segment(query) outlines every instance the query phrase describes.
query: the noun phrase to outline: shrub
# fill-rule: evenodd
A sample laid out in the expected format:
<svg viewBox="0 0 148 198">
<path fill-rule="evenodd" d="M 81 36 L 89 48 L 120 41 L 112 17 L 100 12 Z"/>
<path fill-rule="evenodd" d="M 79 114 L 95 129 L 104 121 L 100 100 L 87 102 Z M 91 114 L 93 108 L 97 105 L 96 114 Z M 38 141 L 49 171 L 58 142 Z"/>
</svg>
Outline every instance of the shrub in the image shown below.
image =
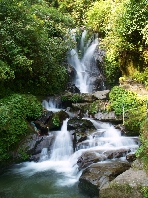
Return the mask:
<svg viewBox="0 0 148 198">
<path fill-rule="evenodd" d="M 17 145 L 23 136 L 25 136 L 29 130 L 28 121 L 29 121 L 36 118 L 40 116 L 42 112 L 42 108 L 41 104 L 36 98 L 36 97 L 32 95 L 27 95 L 13 94 L 11 95 L 6 97 L 0 100 L 0 132 L 1 136 L 0 141 L 0 161 L 8 159 L 10 156 L 10 151 L 17 147 Z"/>
</svg>

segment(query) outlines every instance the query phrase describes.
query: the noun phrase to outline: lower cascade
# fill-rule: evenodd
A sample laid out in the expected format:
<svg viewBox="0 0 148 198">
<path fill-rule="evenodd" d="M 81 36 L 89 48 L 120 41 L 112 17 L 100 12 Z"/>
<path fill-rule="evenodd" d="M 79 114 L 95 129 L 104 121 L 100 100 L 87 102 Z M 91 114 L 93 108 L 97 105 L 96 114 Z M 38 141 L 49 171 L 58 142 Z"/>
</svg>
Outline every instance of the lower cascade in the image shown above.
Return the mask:
<svg viewBox="0 0 148 198">
<path fill-rule="evenodd" d="M 24 197 L 30 197 L 35 198 L 39 197 L 46 198 L 62 198 L 60 197 L 67 198 L 71 197 L 80 198 L 87 198 L 94 197 L 94 195 L 86 194 L 80 191 L 78 187 L 79 179 L 81 175 L 83 170 L 87 167 L 91 160 L 84 163 L 83 160 L 87 160 L 89 157 L 89 153 L 91 153 L 91 159 L 95 154 L 100 160 L 94 164 L 102 164 L 102 165 L 110 160 L 115 160 L 116 154 L 109 158 L 110 153 L 116 150 L 121 150 L 125 153 L 118 157 L 118 160 L 126 161 L 126 153 L 134 153 L 138 147 L 137 137 L 128 137 L 122 136 L 120 130 L 115 129 L 114 126 L 109 123 L 104 123 L 88 118 L 84 118 L 90 120 L 93 124 L 96 129 L 89 134 L 87 139 L 78 144 L 74 153 L 73 148 L 73 136 L 67 129 L 68 118 L 63 123 L 61 130 L 50 133 L 47 137 L 52 137 L 52 133 L 56 133 L 56 135 L 50 150 L 47 147 L 42 149 L 40 156 L 40 160 L 36 163 L 37 162 L 26 162 L 18 164 L 14 166 L 10 169 L 9 173 L 5 174 L 0 177 L 0 195 L 6 195 L 6 197 L 13 197 L 17 198 Z M 9 177 L 9 182 L 8 179 L 8 175 Z"/>
</svg>

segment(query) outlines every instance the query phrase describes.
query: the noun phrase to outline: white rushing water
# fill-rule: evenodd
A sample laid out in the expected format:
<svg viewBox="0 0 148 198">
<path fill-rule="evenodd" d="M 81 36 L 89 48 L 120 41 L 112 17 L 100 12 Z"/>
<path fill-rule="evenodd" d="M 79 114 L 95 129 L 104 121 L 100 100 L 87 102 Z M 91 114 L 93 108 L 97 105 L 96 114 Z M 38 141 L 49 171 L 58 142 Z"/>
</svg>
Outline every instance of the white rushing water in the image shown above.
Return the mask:
<svg viewBox="0 0 148 198">
<path fill-rule="evenodd" d="M 77 161 L 77 156 L 73 156 L 73 145 L 72 138 L 70 134 L 67 130 L 67 125 L 68 119 L 66 119 L 63 123 L 61 130 L 56 132 L 56 136 L 55 140 L 53 144 L 51 153 L 49 157 L 47 148 L 43 148 L 40 156 L 40 160 L 38 163 L 32 162 L 27 162 L 23 163 L 21 168 L 17 169 L 14 170 L 26 176 L 31 176 L 38 172 L 43 172 L 48 170 L 52 170 L 56 172 L 57 173 L 63 174 L 65 176 L 61 179 L 57 179 L 57 184 L 55 185 L 63 185 L 61 186 L 68 185 L 72 185 L 76 182 L 78 181 L 79 177 L 82 173 L 78 171 L 78 167 L 76 163 Z"/>
<path fill-rule="evenodd" d="M 48 100 L 43 100 L 42 102 L 42 106 L 49 111 L 56 112 L 60 111 L 62 109 L 60 108 L 59 107 L 59 102 L 53 97 L 52 97 L 47 101 Z"/>
<path fill-rule="evenodd" d="M 86 33 L 86 29 L 82 34 L 82 35 L 80 43 L 80 49 L 77 48 L 77 46 L 73 49 L 71 50 L 69 55 L 68 58 L 68 63 L 72 66 L 73 66 L 76 72 L 74 83 L 79 89 L 81 93 L 89 93 L 93 91 L 93 89 L 91 79 L 92 70 L 91 66 L 90 66 L 94 57 L 93 56 L 96 49 L 98 45 L 98 38 L 96 38 L 91 42 L 89 39 L 86 44 L 85 44 L 87 32 Z M 76 40 L 75 35 L 74 33 L 72 36 L 72 37 L 75 41 Z M 79 55 L 79 51 L 80 52 L 82 56 L 80 59 Z"/>
<path fill-rule="evenodd" d="M 63 123 L 63 125 L 61 129 L 61 131 L 57 132 L 56 138 L 54 143 L 53 146 L 50 159 L 52 161 L 57 161 L 68 160 L 71 155 L 72 155 L 73 151 L 73 147 L 72 140 L 70 134 L 67 130 L 67 125 L 68 119 L 66 119 Z"/>
<path fill-rule="evenodd" d="M 94 125 L 96 129 L 96 131 L 91 134 L 88 139 L 83 142 L 83 144 L 80 144 L 79 148 L 95 150 L 102 150 L 102 152 L 110 150 L 125 149 L 123 148 L 132 150 L 131 151 L 131 152 L 135 152 L 138 147 L 137 141 L 134 141 L 138 138 L 136 137 L 130 137 L 122 136 L 120 130 L 116 129 L 115 128 L 112 124 L 108 123 L 104 123 L 99 121 L 96 121 L 92 119 L 89 119 Z"/>
<path fill-rule="evenodd" d="M 19 169 L 17 168 L 16 172 L 20 172 L 26 176 L 30 176 L 38 172 L 43 172 L 48 170 L 52 170 L 58 173 L 63 175 L 63 179 L 57 179 L 56 185 L 60 185 L 64 186 L 68 185 L 72 185 L 79 180 L 81 173 L 78 169 L 77 160 L 84 152 L 89 151 L 99 151 L 99 154 L 103 155 L 105 151 L 121 149 L 122 148 L 130 148 L 133 153 L 138 147 L 137 143 L 134 140 L 134 138 L 126 137 L 121 136 L 121 132 L 113 127 L 115 126 L 108 123 L 104 123 L 90 119 L 89 119 L 94 125 L 96 129 L 88 138 L 87 140 L 83 141 L 75 153 L 73 153 L 73 147 L 72 138 L 70 134 L 67 130 L 67 126 L 68 118 L 63 123 L 61 130 L 57 132 L 55 140 L 53 144 L 51 153 L 49 158 L 47 148 L 43 148 L 40 158 L 40 160 L 38 163 L 32 162 L 27 162 L 23 163 L 23 166 Z"/>
</svg>

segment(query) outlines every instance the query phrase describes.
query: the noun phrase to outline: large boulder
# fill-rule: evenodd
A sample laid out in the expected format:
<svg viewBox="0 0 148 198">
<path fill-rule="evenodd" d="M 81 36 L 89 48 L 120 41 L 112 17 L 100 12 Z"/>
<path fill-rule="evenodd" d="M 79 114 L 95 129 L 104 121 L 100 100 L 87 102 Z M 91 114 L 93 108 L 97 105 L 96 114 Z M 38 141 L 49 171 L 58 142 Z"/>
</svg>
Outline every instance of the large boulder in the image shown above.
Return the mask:
<svg viewBox="0 0 148 198">
<path fill-rule="evenodd" d="M 122 121 L 122 117 L 121 116 L 117 116 L 114 111 L 110 111 L 112 112 L 99 112 L 94 115 L 94 118 L 98 120 L 108 122 L 117 123 L 121 123 Z"/>
<path fill-rule="evenodd" d="M 24 154 L 21 152 L 25 152 L 28 156 L 28 160 L 34 161 L 38 161 L 40 158 L 40 153 L 41 153 L 43 148 L 47 148 L 48 151 L 50 151 L 52 145 L 55 138 L 55 137 L 54 133 L 52 133 L 48 136 L 41 136 L 35 133 L 36 134 L 30 134 L 23 139 L 20 143 L 20 144 L 14 154 L 14 158 L 17 160 L 22 159 L 22 156 L 20 155 Z"/>
<path fill-rule="evenodd" d="M 101 188 L 110 181 L 111 181 L 119 175 L 125 171 L 130 168 L 130 164 L 128 162 L 120 161 L 114 161 L 110 162 L 98 163 L 93 164 L 84 170 L 79 180 L 79 184 L 78 185 L 80 189 L 86 192 L 92 196 L 96 196 L 95 195 L 99 196 L 99 192 L 100 188 Z"/>
<path fill-rule="evenodd" d="M 132 165 L 132 167 L 116 177 L 115 179 L 110 182 L 105 184 L 100 190 L 99 197 L 102 198 L 110 198 L 108 197 L 115 198 L 130 198 L 128 197 L 135 198 L 140 198 L 147 197 L 146 194 L 146 190 L 148 187 L 148 176 L 146 172 L 144 170 L 141 163 L 137 160 L 135 160 Z"/>
</svg>

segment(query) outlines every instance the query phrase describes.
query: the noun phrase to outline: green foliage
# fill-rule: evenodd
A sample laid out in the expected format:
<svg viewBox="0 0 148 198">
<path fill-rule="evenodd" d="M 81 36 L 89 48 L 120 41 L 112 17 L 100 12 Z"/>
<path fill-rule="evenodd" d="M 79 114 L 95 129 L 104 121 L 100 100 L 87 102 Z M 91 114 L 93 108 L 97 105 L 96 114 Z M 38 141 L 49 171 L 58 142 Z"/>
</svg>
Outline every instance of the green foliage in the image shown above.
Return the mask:
<svg viewBox="0 0 148 198">
<path fill-rule="evenodd" d="M 111 104 L 110 105 L 111 109 L 113 109 L 117 115 L 121 115 L 123 111 L 123 105 L 126 112 L 129 109 L 133 108 L 137 108 L 139 105 L 137 101 L 137 97 L 136 93 L 126 90 L 121 87 L 115 86 L 115 88 L 114 86 L 109 94 L 110 102 Z"/>
<path fill-rule="evenodd" d="M 6 80 L 13 79 L 15 78 L 14 73 L 8 65 L 4 62 L 0 60 L 0 81 L 2 82 Z"/>
<path fill-rule="evenodd" d="M 89 108 L 89 113 L 94 114 L 98 112 L 98 104 L 95 102 L 91 103 L 91 104 Z"/>
<path fill-rule="evenodd" d="M 0 100 L 0 132 L 1 136 L 0 141 L 0 161 L 8 159 L 11 149 L 15 148 L 23 136 L 27 134 L 28 128 L 28 121 L 32 119 L 34 119 L 40 116 L 42 112 L 42 107 L 39 101 L 32 95 L 26 95 L 14 94 Z"/>
<path fill-rule="evenodd" d="M 147 66 L 148 60 L 148 56 L 147 27 L 147 19 L 148 15 L 147 8 L 148 10 L 147 4 L 147 0 L 136 1 L 130 0 L 114 0 L 116 1 L 108 0 L 100 0 L 91 5 L 90 9 L 87 10 L 86 26 L 90 27 L 94 30 L 100 33 L 100 35 L 102 38 L 100 45 L 106 52 L 105 59 L 104 73 L 106 76 L 106 78 L 110 85 L 117 83 L 117 79 L 121 75 L 121 70 L 123 74 L 129 75 L 133 75 L 133 69 L 142 70 Z M 114 76 L 117 78 L 115 80 Z"/>
<path fill-rule="evenodd" d="M 148 187 L 147 186 L 143 186 L 141 189 L 141 191 L 143 194 L 143 198 L 148 198 Z"/>
<path fill-rule="evenodd" d="M 60 120 L 57 114 L 56 113 L 52 119 L 53 124 L 58 127 L 60 124 Z"/>
<path fill-rule="evenodd" d="M 5 86 L 6 92 L 8 87 L 15 92 L 25 93 L 29 92 L 35 94 L 52 94 L 60 91 L 64 88 L 67 81 L 67 75 L 65 67 L 61 66 L 66 57 L 66 54 L 71 45 L 70 40 L 67 34 L 67 29 L 73 25 L 73 23 L 71 19 L 68 15 L 64 15 L 54 8 L 48 6 L 44 0 L 38 1 L 24 0 L 26 1 L 11 1 L 9 5 L 6 1 L 2 1 L 0 8 L 0 16 L 1 20 L 0 27 L 0 41 L 1 45 L 0 52 L 0 65 L 2 65 L 0 71 L 0 87 Z M 58 79 L 56 82 L 55 78 Z M 3 83 L 1 86 L 1 81 Z"/>
<path fill-rule="evenodd" d="M 26 151 L 27 150 L 20 148 L 22 149 L 19 149 L 18 153 L 22 162 L 22 160 L 26 160 L 30 157 L 29 156 Z"/>
<path fill-rule="evenodd" d="M 62 95 L 61 98 L 62 101 L 68 101 L 68 100 L 72 102 L 76 103 L 83 100 L 82 96 L 80 94 L 76 93 L 77 94 L 67 95 Z"/>
<path fill-rule="evenodd" d="M 129 135 L 133 136 L 137 135 L 135 136 L 139 135 L 139 133 L 143 120 L 147 119 L 146 118 L 146 104 L 145 102 L 141 102 L 143 103 L 143 106 L 139 106 L 139 107 L 135 109 L 131 109 L 126 112 L 125 113 L 125 121 L 124 125 L 125 125 L 127 131 L 129 131 L 128 134 Z"/>
<path fill-rule="evenodd" d="M 111 91 L 109 94 L 110 102 L 110 109 L 115 111 L 116 115 L 122 115 L 123 111 L 123 107 L 124 108 L 125 116 L 128 119 L 125 119 L 125 125 L 127 129 L 127 130 L 131 131 L 131 135 L 137 134 L 137 132 L 139 132 L 141 125 L 142 121 L 145 120 L 146 116 L 146 102 L 148 98 L 146 97 L 141 97 L 139 96 L 135 93 L 131 91 L 123 89 L 122 87 L 115 86 Z"/>
<path fill-rule="evenodd" d="M 86 14 L 87 18 L 86 23 L 87 26 L 93 28 L 93 30 L 98 32 L 101 34 L 99 35 L 104 35 L 105 33 L 106 28 L 109 22 L 108 19 L 109 21 L 109 15 L 111 11 L 111 7 L 113 2 L 110 1 L 112 0 L 106 0 L 104 3 L 104 0 L 99 0 L 101 1 L 97 1 L 92 4 L 91 5 L 90 9 L 88 10 Z"/>
<path fill-rule="evenodd" d="M 59 3 L 59 8 L 62 12 L 66 12 L 70 13 L 73 18 L 75 21 L 75 22 L 78 26 L 82 26 L 85 22 L 86 16 L 86 12 L 90 6 L 92 2 L 96 1 L 95 0 L 91 1 L 93 0 L 72 0 L 74 1 L 70 0 L 60 0 Z"/>
<path fill-rule="evenodd" d="M 138 71 L 134 73 L 132 78 L 136 81 L 145 85 L 146 89 L 148 89 L 148 68 L 145 68 L 143 72 L 140 72 Z"/>
<path fill-rule="evenodd" d="M 148 152 L 148 120 L 144 120 L 142 123 L 141 129 L 140 132 L 140 137 L 141 145 L 137 151 L 136 152 L 136 156 L 140 158 L 144 164 L 144 168 L 145 168 L 147 172 L 148 170 L 148 154 L 147 156 Z"/>
</svg>

